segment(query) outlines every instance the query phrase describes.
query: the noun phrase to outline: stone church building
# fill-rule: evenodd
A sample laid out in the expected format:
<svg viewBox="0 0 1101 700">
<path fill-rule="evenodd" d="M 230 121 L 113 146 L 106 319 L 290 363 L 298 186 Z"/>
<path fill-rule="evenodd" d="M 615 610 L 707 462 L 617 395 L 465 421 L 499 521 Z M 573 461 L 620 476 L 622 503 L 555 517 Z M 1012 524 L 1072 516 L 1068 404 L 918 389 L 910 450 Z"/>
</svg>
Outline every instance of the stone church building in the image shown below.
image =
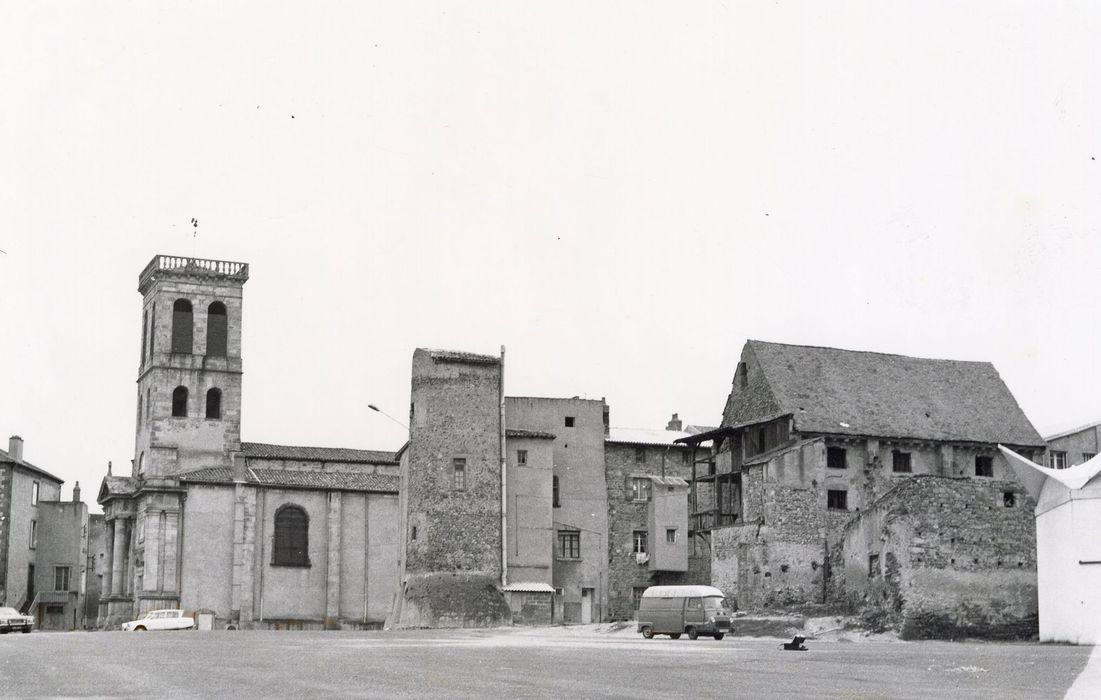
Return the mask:
<svg viewBox="0 0 1101 700">
<path fill-rule="evenodd" d="M 240 441 L 242 294 L 248 275 L 248 264 L 157 255 L 140 273 L 138 290 L 143 296 L 141 342 L 136 391 L 135 452 L 131 476 L 106 475 L 97 498 L 105 513 L 107 561 L 99 610 L 99 627 L 109 629 L 149 610 L 168 607 L 208 613 L 218 627 L 363 627 L 381 624 L 389 609 L 396 572 L 398 465 L 394 452 L 272 445 Z"/>
</svg>

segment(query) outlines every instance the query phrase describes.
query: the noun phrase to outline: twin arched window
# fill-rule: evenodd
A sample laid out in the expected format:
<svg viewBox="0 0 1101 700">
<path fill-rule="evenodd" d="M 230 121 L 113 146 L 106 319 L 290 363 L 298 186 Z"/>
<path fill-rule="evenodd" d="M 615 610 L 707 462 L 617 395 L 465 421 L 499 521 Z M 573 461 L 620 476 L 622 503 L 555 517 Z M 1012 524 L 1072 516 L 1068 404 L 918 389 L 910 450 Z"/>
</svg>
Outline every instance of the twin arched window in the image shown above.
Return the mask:
<svg viewBox="0 0 1101 700">
<path fill-rule="evenodd" d="M 172 417 L 188 417 L 188 389 L 184 386 L 178 386 L 172 393 Z M 206 419 L 221 419 L 222 415 L 221 401 L 223 392 L 217 388 L 210 388 L 206 395 Z"/>
<path fill-rule="evenodd" d="M 206 355 L 223 357 L 227 356 L 228 324 L 227 308 L 223 302 L 215 301 L 208 306 L 207 315 Z M 178 299 L 174 302 L 173 309 L 171 352 L 189 354 L 193 353 L 193 313 L 191 301 L 185 299 Z M 143 336 L 143 352 L 145 344 Z"/>
<path fill-rule="evenodd" d="M 298 566 L 303 567 L 310 566 L 308 554 L 308 516 L 303 508 L 293 505 L 284 505 L 277 510 L 275 515 L 273 555 L 272 565 L 281 566 Z"/>
</svg>

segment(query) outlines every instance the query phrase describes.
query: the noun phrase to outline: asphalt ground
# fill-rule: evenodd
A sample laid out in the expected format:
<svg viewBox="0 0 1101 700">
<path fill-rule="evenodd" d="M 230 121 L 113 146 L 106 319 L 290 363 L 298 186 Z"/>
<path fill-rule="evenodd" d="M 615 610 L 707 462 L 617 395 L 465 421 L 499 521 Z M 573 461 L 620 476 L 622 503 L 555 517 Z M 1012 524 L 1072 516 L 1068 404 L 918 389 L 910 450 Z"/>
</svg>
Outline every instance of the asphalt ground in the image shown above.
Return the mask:
<svg viewBox="0 0 1101 700">
<path fill-rule="evenodd" d="M 844 641 L 807 641 L 807 652 L 781 652 L 779 639 L 729 637 L 721 641 L 657 638 L 645 640 L 631 630 L 608 631 L 608 627 L 586 626 L 569 628 L 379 632 L 83 632 L 0 635 L 0 695 L 7 697 L 144 697 L 595 698 L 968 698 L 1062 698 L 1079 678 L 1073 697 L 1101 697 L 1101 653 L 1085 670 L 1093 648 L 1027 643 Z"/>
</svg>

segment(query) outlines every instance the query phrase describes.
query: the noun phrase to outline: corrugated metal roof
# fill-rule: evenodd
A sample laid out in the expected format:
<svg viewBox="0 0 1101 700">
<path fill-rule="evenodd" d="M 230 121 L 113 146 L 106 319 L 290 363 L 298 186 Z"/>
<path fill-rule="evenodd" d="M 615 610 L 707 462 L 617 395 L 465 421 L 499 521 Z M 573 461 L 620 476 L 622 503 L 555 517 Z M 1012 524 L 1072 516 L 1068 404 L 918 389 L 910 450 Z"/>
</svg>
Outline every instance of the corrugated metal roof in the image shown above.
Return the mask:
<svg viewBox="0 0 1101 700">
<path fill-rule="evenodd" d="M 697 585 L 668 585 L 664 586 L 652 586 L 648 588 L 643 592 L 642 597 L 647 598 L 701 597 L 725 597 L 725 594 L 720 590 L 711 586 Z"/>
<path fill-rule="evenodd" d="M 509 592 L 541 592 L 553 594 L 555 590 L 554 587 L 548 584 L 539 582 L 521 582 L 519 583 L 511 583 L 501 588 L 502 591 Z"/>
<path fill-rule="evenodd" d="M 274 445 L 265 443 L 241 442 L 242 454 L 251 459 L 274 459 L 298 461 L 377 463 L 397 464 L 395 452 L 342 448 Z"/>
<path fill-rule="evenodd" d="M 661 429 L 625 428 L 611 427 L 605 439 L 606 442 L 646 445 L 673 445 L 675 440 L 691 437 L 692 433 Z"/>
</svg>

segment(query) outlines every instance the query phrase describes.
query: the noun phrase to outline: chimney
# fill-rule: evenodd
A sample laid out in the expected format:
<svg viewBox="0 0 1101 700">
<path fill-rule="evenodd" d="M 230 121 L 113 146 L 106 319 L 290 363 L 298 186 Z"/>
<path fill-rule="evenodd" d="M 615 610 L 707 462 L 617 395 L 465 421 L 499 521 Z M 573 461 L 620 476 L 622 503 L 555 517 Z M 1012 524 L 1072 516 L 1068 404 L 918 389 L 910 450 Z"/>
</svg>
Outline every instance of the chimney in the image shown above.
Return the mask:
<svg viewBox="0 0 1101 700">
<path fill-rule="evenodd" d="M 21 462 L 23 458 L 23 440 L 19 435 L 14 435 L 9 438 L 9 446 L 8 451 L 10 458 L 16 462 Z"/>
<path fill-rule="evenodd" d="M 602 417 L 604 436 L 608 437 L 610 433 L 610 407 L 606 404 L 604 396 L 601 400 L 603 404 Z"/>
<path fill-rule="evenodd" d="M 666 430 L 671 431 L 682 431 L 682 422 L 679 418 L 677 413 L 673 413 L 671 419 L 667 425 Z"/>
<path fill-rule="evenodd" d="M 72 499 L 74 503 L 79 503 L 81 499 L 81 489 L 78 480 L 74 485 L 73 490 L 73 494 Z"/>
</svg>

